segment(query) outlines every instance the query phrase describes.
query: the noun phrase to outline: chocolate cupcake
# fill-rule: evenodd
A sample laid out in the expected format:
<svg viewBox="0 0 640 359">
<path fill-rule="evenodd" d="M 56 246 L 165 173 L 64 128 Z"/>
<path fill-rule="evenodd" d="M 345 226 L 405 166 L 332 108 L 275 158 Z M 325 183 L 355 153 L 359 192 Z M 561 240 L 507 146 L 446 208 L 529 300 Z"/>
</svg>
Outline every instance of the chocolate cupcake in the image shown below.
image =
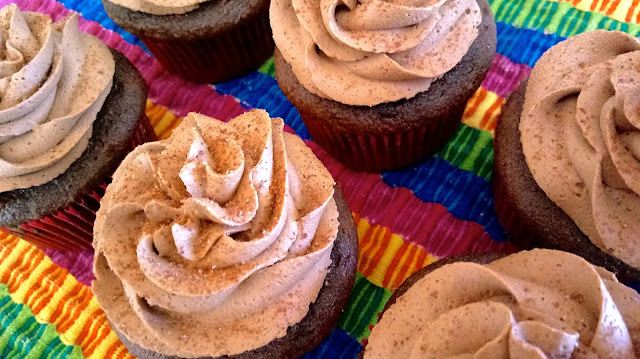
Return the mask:
<svg viewBox="0 0 640 359">
<path fill-rule="evenodd" d="M 636 95 L 640 89 L 640 44 L 635 38 L 620 32 L 594 31 L 570 38 L 547 51 L 535 66 L 527 85 L 523 85 L 508 100 L 496 130 L 494 188 L 498 218 L 518 245 L 525 248 L 535 246 L 559 249 L 580 255 L 592 263 L 612 271 L 622 282 L 640 281 L 640 102 Z"/>
<path fill-rule="evenodd" d="M 319 344 L 333 329 L 349 296 L 355 279 L 358 245 L 354 221 L 339 188 L 321 163 L 297 136 L 283 132 L 284 124 L 281 119 L 270 119 L 266 111 L 254 110 L 225 123 L 195 113 L 189 114 L 168 139 L 140 146 L 123 161 L 106 192 L 95 227 L 95 257 L 93 291 L 114 329 L 130 352 L 140 358 L 298 358 Z"/>
<path fill-rule="evenodd" d="M 155 139 L 155 135 L 145 114 L 146 86 L 140 74 L 122 53 L 110 49 L 93 36 L 79 32 L 77 13 L 55 24 L 47 15 L 20 11 L 14 3 L 0 10 L 0 30 L 5 56 L 2 62 L 0 105 L 0 226 L 4 231 L 16 234 L 40 246 L 68 250 L 90 248 L 93 235 L 92 227 L 103 191 L 121 160 L 138 144 Z"/>
<path fill-rule="evenodd" d="M 373 328 L 367 345 L 361 355 L 364 359 L 417 357 L 424 358 L 633 358 L 640 356 L 640 294 L 618 282 L 613 274 L 570 253 L 545 249 L 535 249 L 506 256 L 496 255 L 451 258 L 445 265 L 432 264 L 415 273 L 396 291 L 385 308 L 380 321 Z"/>
<path fill-rule="evenodd" d="M 165 0 L 101 0 L 110 18 L 121 27 L 141 39 L 159 62 L 169 71 L 190 81 L 200 83 L 215 83 L 241 76 L 258 67 L 273 54 L 274 46 L 268 19 L 269 0 L 183 0 L 179 1 Z"/>
<path fill-rule="evenodd" d="M 276 77 L 281 89 L 297 109 L 315 141 L 334 157 L 353 169 L 372 171 L 390 170 L 415 163 L 439 150 L 459 126 L 467 102 L 480 85 L 491 65 L 496 50 L 496 26 L 487 0 L 459 0 L 451 2 L 415 3 L 398 4 L 379 1 L 341 3 L 337 1 L 323 2 L 312 0 L 272 0 L 270 16 L 276 44 L 275 65 Z"/>
</svg>

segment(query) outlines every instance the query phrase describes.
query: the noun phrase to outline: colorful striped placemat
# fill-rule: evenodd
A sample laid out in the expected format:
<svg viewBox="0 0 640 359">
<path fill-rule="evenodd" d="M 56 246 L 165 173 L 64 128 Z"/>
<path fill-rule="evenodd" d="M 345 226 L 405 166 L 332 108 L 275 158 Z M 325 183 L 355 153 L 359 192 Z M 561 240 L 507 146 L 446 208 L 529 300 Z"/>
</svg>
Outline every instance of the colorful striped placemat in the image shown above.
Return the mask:
<svg viewBox="0 0 640 359">
<path fill-rule="evenodd" d="M 412 168 L 379 174 L 353 172 L 334 160 L 312 141 L 298 114 L 279 89 L 273 75 L 273 58 L 258 70 L 244 77 L 212 86 L 188 83 L 166 72 L 137 38 L 121 29 L 110 20 L 98 0 L 0 0 L 0 6 L 16 2 L 22 10 L 42 12 L 58 19 L 73 11 L 81 12 L 80 29 L 97 36 L 110 46 L 123 52 L 139 69 L 149 85 L 148 115 L 159 137 L 166 138 L 188 112 L 196 111 L 225 121 L 251 108 L 264 108 L 274 117 L 282 117 L 290 128 L 303 138 L 341 184 L 356 221 L 360 243 L 358 274 L 351 298 L 337 327 L 325 342 L 304 358 L 356 358 L 392 291 L 409 275 L 440 257 L 467 252 L 506 251 L 513 250 L 496 218 L 490 184 L 493 158 L 493 133 L 503 104 L 508 96 L 530 72 L 533 65 L 545 50 L 569 36 L 596 29 L 617 29 L 636 36 L 640 30 L 640 0 L 490 0 L 497 21 L 498 48 L 489 74 L 468 104 L 458 131 L 445 147 L 432 158 Z M 93 298 L 89 285 L 92 278 L 92 252 L 66 253 L 40 250 L 15 237 L 0 234 L 0 358 L 132 358 L 110 328 L 105 316 Z"/>
</svg>

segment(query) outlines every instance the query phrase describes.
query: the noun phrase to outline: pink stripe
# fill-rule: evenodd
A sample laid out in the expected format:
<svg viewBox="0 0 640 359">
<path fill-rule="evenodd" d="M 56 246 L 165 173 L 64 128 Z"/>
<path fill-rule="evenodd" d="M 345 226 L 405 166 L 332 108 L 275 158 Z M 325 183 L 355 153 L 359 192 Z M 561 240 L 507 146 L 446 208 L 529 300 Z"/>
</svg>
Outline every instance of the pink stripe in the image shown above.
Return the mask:
<svg viewBox="0 0 640 359">
<path fill-rule="evenodd" d="M 531 69 L 529 66 L 522 64 L 518 64 L 511 61 L 506 57 L 496 53 L 491 67 L 487 76 L 481 85 L 485 90 L 494 92 L 498 94 L 498 96 L 505 98 L 515 90 L 519 85 L 521 81 L 529 76 Z"/>
<path fill-rule="evenodd" d="M 66 269 L 80 282 L 87 286 L 91 286 L 91 281 L 95 278 L 93 274 L 93 250 L 87 250 L 80 252 L 73 252 L 57 251 L 48 249 L 44 251 L 56 265 Z"/>
<path fill-rule="evenodd" d="M 148 96 L 155 103 L 170 108 L 177 116 L 184 116 L 189 112 L 194 111 L 226 121 L 245 111 L 231 95 L 219 95 L 210 85 L 201 85 L 188 82 L 165 71 L 158 62 L 139 47 L 128 43 L 118 34 L 112 31 L 104 29 L 99 23 L 80 18 L 80 29 L 96 36 L 102 40 L 109 46 L 122 52 L 136 65 L 150 86 Z M 44 13 L 57 20 L 72 12 L 59 3 L 53 0 L 2 0 L 2 4 L 15 3 L 23 10 Z"/>
<path fill-rule="evenodd" d="M 431 254 L 438 256 L 446 256 L 469 252 L 514 251 L 514 247 L 509 243 L 500 243 L 495 241 L 485 232 L 483 227 L 475 222 L 457 219 L 446 210 L 441 204 L 424 202 L 415 196 L 409 189 L 401 187 L 394 188 L 383 182 L 381 175 L 361 172 L 355 172 L 348 169 L 331 157 L 325 151 L 312 141 L 306 141 L 307 144 L 330 171 L 335 179 L 341 184 L 351 210 L 373 223 L 387 227 L 394 233 L 402 235 L 405 240 L 422 246 Z"/>
</svg>

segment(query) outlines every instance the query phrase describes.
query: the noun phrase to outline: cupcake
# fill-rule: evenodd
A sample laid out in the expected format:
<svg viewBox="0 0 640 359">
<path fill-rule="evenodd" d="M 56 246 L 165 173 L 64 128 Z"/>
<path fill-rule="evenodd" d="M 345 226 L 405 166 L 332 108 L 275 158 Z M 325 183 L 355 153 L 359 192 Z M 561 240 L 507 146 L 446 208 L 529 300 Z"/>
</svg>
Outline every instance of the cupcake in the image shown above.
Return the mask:
<svg viewBox="0 0 640 359">
<path fill-rule="evenodd" d="M 140 38 L 160 63 L 169 71 L 189 81 L 200 83 L 215 83 L 241 76 L 258 67 L 273 55 L 274 46 L 268 19 L 269 0 L 179 0 L 102 0 L 107 13 L 114 22 L 124 29 Z"/>
<path fill-rule="evenodd" d="M 495 204 L 498 217 L 517 245 L 526 248 L 534 246 L 558 249 L 578 254 L 592 263 L 614 272 L 622 282 L 640 281 L 640 96 L 640 44 L 635 38 L 620 32 L 594 31 L 572 37 L 548 50 L 535 65 L 527 84 L 523 84 L 508 100 L 496 130 L 494 184 Z"/>
<path fill-rule="evenodd" d="M 0 9 L 0 44 L 3 55 L 0 65 L 0 225 L 2 231 L 13 233 L 40 246 L 68 250 L 91 248 L 93 222 L 104 189 L 121 160 L 138 144 L 155 139 L 155 135 L 145 114 L 146 86 L 139 72 L 120 52 L 110 49 L 94 36 L 79 32 L 77 13 L 54 23 L 48 15 L 21 11 L 14 3 Z"/>
<path fill-rule="evenodd" d="M 392 296 L 379 322 L 373 329 L 361 358 L 366 359 L 385 358 L 573 358 L 628 359 L 640 357 L 640 294 L 618 282 L 613 274 L 570 253 L 545 249 L 534 249 L 495 259 L 497 255 L 453 258 L 443 265 L 430 265 L 412 275 Z"/>
<path fill-rule="evenodd" d="M 132 354 L 139 358 L 297 358 L 319 344 L 333 329 L 347 301 L 355 279 L 358 248 L 355 224 L 342 194 L 329 173 L 299 137 L 283 132 L 283 119 L 271 119 L 264 110 L 252 110 L 226 123 L 195 113 L 190 113 L 168 139 L 140 146 L 126 158 L 116 172 L 102 203 L 95 228 L 95 253 L 93 292 L 119 337 Z"/>
<path fill-rule="evenodd" d="M 291 103 L 296 107 L 315 141 L 337 159 L 352 169 L 374 171 L 395 169 L 415 163 L 439 150 L 459 126 L 467 102 L 480 85 L 492 63 L 496 47 L 496 26 L 487 0 L 421 1 L 389 2 L 375 0 L 359 2 L 354 1 L 272 0 L 270 18 L 276 45 L 275 67 L 278 84 Z"/>
</svg>

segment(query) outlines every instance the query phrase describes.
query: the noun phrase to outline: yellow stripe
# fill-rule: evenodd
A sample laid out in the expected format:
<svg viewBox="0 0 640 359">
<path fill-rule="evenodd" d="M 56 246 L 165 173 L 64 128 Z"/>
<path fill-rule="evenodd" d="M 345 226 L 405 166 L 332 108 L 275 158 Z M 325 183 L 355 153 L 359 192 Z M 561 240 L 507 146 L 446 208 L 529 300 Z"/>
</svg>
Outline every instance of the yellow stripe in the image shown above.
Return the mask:
<svg viewBox="0 0 640 359">
<path fill-rule="evenodd" d="M 640 6 L 633 6 L 633 0 L 620 0 L 618 4 L 612 12 L 612 6 L 616 0 L 608 0 L 607 3 L 606 8 L 600 10 L 603 0 L 582 0 L 577 1 L 567 0 L 557 0 L 560 2 L 567 2 L 572 4 L 578 10 L 589 12 L 596 12 L 601 13 L 611 18 L 620 22 L 625 22 L 638 23 L 637 18 L 638 14 L 640 11 Z M 594 1 L 597 3 L 593 11 L 591 10 Z"/>
<path fill-rule="evenodd" d="M 362 218 L 356 223 L 358 233 L 360 240 L 359 263 L 359 271 L 362 272 L 367 269 L 382 246 L 386 246 L 383 254 L 377 262 L 370 274 L 366 275 L 367 279 L 377 286 L 384 287 L 384 278 L 399 250 L 404 245 L 408 246 L 407 250 L 399 261 L 397 266 L 391 274 L 389 284 L 400 283 L 416 271 L 426 265 L 435 261 L 437 258 L 427 253 L 421 246 L 411 243 L 405 242 L 402 236 L 392 233 L 387 243 L 388 232 L 390 232 L 389 228 L 383 226 L 370 224 L 366 219 Z M 418 258 L 421 253 L 425 253 L 425 260 L 418 262 Z M 411 251 L 415 251 L 415 257 L 410 259 L 409 256 Z M 367 252 L 368 248 L 375 248 L 376 250 Z M 409 270 L 402 270 L 409 267 Z"/>
<path fill-rule="evenodd" d="M 167 129 L 177 126 L 182 120 L 182 118 L 175 115 L 169 110 L 165 107 L 155 104 L 149 100 L 147 100 L 147 104 L 146 111 L 147 116 L 154 127 L 154 130 L 159 139 L 163 139 L 168 138 L 172 131 L 167 131 Z"/>
<path fill-rule="evenodd" d="M 505 99 L 499 96 L 494 92 L 484 90 L 481 86 L 467 103 L 469 104 L 474 104 L 479 96 L 485 95 L 483 100 L 479 103 L 477 108 L 474 113 L 469 116 L 466 114 L 469 109 L 468 107 L 465 111 L 465 116 L 463 116 L 463 122 L 467 125 L 474 128 L 487 131 L 494 135 L 495 125 L 501 112 L 501 105 L 505 103 Z M 486 120 L 484 124 L 482 123 L 485 116 L 488 116 L 488 120 Z M 494 108 L 497 102 L 498 107 Z M 494 106 L 493 110 L 490 109 Z"/>
</svg>

